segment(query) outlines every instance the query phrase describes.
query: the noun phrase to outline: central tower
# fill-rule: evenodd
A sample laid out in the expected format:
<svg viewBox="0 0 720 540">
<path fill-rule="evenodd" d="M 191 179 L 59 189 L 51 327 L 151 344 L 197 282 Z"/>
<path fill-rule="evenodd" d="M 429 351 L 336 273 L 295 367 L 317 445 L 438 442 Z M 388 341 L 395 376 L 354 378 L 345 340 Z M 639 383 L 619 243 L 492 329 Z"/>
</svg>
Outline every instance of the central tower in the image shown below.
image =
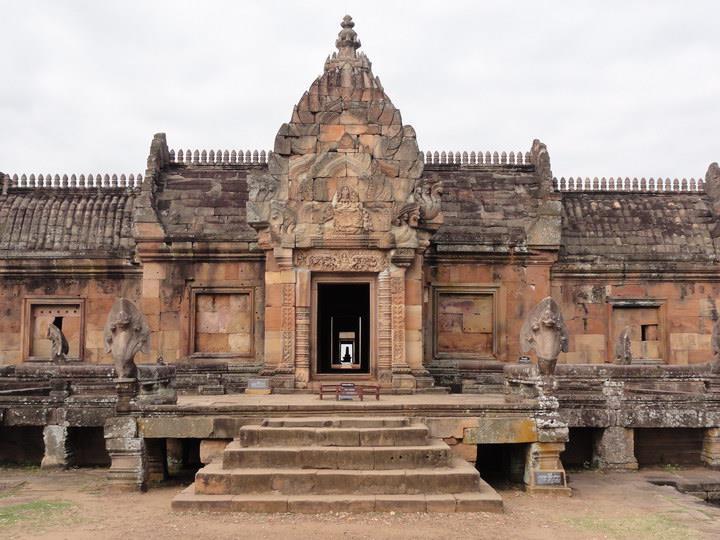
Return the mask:
<svg viewBox="0 0 720 540">
<path fill-rule="evenodd" d="M 358 52 L 360 45 L 351 16 L 344 16 L 336 43 L 337 50 L 325 62 L 324 70 L 294 108 L 290 122 L 280 126 L 266 172 L 249 177 L 248 221 L 258 232 L 259 246 L 266 251 L 265 364 L 275 386 L 305 388 L 311 381 L 371 379 L 384 386 L 408 391 L 431 381 L 422 365 L 422 256 L 432 234 L 442 222 L 440 211 L 441 185 L 423 179 L 423 164 L 413 127 L 403 124 L 399 110 L 391 103 L 365 54 Z"/>
</svg>

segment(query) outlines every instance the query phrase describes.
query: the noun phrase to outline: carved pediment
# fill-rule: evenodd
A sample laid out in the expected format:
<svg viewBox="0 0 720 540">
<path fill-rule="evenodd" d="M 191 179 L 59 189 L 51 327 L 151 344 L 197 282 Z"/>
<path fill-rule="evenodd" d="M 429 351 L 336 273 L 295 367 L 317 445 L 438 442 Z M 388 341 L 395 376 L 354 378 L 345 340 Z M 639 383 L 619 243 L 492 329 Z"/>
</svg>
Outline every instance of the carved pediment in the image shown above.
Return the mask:
<svg viewBox="0 0 720 540">
<path fill-rule="evenodd" d="M 346 19 L 337 42 L 339 50 L 327 59 L 324 73 L 316 79 L 294 109 L 291 121 L 282 125 L 277 134 L 267 173 L 249 177 L 248 222 L 261 232 L 260 241 L 267 250 L 275 245 L 292 246 L 349 246 L 363 242 L 388 249 L 399 247 L 416 249 L 423 244 L 417 235 L 420 230 L 435 230 L 441 222 L 440 206 L 441 184 L 422 178 L 423 164 L 413 127 L 403 125 L 399 110 L 394 107 L 377 78 L 372 74 L 370 61 L 357 50 L 359 44 L 350 19 Z"/>
</svg>

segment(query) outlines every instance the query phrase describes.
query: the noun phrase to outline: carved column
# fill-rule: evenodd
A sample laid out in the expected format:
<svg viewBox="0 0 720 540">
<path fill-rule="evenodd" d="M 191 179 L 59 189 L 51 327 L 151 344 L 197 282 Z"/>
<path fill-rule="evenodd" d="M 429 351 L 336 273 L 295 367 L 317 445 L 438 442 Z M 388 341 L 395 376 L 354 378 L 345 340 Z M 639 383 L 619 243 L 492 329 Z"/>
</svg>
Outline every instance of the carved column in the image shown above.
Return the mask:
<svg viewBox="0 0 720 540">
<path fill-rule="evenodd" d="M 309 270 L 305 269 L 299 269 L 295 271 L 296 278 L 295 297 L 295 329 L 296 333 L 295 350 L 295 383 L 298 388 L 306 388 L 310 378 L 310 349 L 311 317 L 311 274 Z"/>
<path fill-rule="evenodd" d="M 405 268 L 397 268 L 390 271 L 391 313 L 392 355 L 392 383 L 394 389 L 411 391 L 415 390 L 415 379 L 406 360 L 406 345 L 405 341 L 406 335 L 405 274 Z"/>
<path fill-rule="evenodd" d="M 391 306 L 392 300 L 390 271 L 384 270 L 378 274 L 378 338 L 377 373 L 378 381 L 383 385 L 390 385 L 392 381 L 392 360 L 393 356 L 392 341 L 392 325 Z"/>
<path fill-rule="evenodd" d="M 283 372 L 294 372 L 295 362 L 295 283 L 282 283 L 282 308 L 281 313 L 282 349 L 282 366 Z"/>
</svg>

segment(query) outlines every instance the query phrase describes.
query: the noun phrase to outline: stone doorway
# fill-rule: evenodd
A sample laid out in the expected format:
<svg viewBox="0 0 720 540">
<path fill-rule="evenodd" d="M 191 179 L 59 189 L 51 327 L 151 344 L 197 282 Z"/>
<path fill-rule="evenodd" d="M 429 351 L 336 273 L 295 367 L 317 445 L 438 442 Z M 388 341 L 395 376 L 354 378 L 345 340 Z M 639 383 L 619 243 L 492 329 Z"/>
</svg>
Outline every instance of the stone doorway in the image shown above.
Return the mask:
<svg viewBox="0 0 720 540">
<path fill-rule="evenodd" d="M 312 373 L 314 379 L 370 379 L 374 372 L 375 323 L 374 308 L 374 280 L 366 277 L 338 277 L 322 276 L 313 280 L 313 297 L 312 360 Z"/>
</svg>

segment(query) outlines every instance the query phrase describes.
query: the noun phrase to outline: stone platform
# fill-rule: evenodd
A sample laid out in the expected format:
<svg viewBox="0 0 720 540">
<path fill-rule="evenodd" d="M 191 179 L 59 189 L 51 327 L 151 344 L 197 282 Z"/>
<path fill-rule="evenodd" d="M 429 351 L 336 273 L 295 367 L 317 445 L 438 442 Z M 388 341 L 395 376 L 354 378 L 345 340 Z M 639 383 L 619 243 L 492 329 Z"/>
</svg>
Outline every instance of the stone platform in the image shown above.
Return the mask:
<svg viewBox="0 0 720 540">
<path fill-rule="evenodd" d="M 194 484 L 173 499 L 173 508 L 179 510 L 312 513 L 333 511 L 352 512 L 392 511 L 411 512 L 502 511 L 502 499 L 491 487 L 481 480 L 478 471 L 468 462 L 453 456 L 449 446 L 441 440 L 430 438 L 428 426 L 407 417 L 382 417 L 373 415 L 360 417 L 293 417 L 266 419 L 258 426 L 245 426 L 240 429 L 239 437 L 226 446 L 221 456 L 198 472 Z"/>
</svg>

